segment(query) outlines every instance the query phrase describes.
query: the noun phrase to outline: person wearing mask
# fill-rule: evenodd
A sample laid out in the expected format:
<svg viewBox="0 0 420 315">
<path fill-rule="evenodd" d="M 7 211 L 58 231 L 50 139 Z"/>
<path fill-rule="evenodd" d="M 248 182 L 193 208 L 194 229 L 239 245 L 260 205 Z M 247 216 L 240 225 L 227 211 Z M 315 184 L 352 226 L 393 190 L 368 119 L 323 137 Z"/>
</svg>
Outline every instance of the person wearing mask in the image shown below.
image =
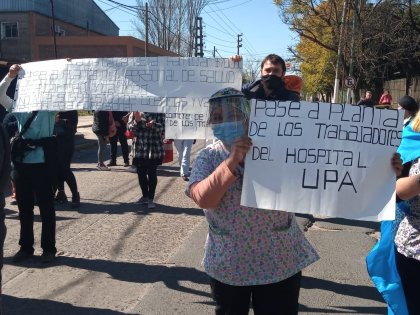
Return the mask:
<svg viewBox="0 0 420 315">
<path fill-rule="evenodd" d="M 251 302 L 255 314 L 298 314 L 298 302 L 302 271 L 306 267 L 318 259 L 317 253 L 305 237 L 303 232 L 299 227 L 293 213 L 245 207 L 240 205 L 245 156 L 252 146 L 251 139 L 246 136 L 249 118 L 245 95 L 240 91 L 231 88 L 227 88 L 214 93 L 209 100 L 209 125 L 218 141 L 209 145 L 199 153 L 193 166 L 186 193 L 199 207 L 203 208 L 209 227 L 203 263 L 206 272 L 210 277 L 211 292 L 216 304 L 216 314 L 248 314 Z"/>
<path fill-rule="evenodd" d="M 114 119 L 117 130 L 116 134 L 112 137 L 109 138 L 110 147 L 111 151 L 111 157 L 110 161 L 107 166 L 116 166 L 117 156 L 117 144 L 119 140 L 121 148 L 124 163 L 124 167 L 129 167 L 129 150 L 127 140 L 125 133 L 127 129 L 126 128 L 126 122 L 128 119 L 128 112 L 120 111 L 112 111 L 113 119 Z"/>
<path fill-rule="evenodd" d="M 374 103 L 372 99 L 372 92 L 370 91 L 366 91 L 365 96 L 366 97 L 362 99 L 356 104 L 358 105 L 362 105 L 368 107 L 374 107 Z"/>
<path fill-rule="evenodd" d="M 165 132 L 165 114 L 159 113 L 152 113 L 134 112 L 134 123 L 131 127 L 131 130 L 135 132 L 135 160 L 137 164 L 137 171 L 139 184 L 142 192 L 142 196 L 137 202 L 141 204 L 146 204 L 149 209 L 152 209 L 156 207 L 154 201 L 157 184 L 157 167 L 161 165 L 164 157 L 163 140 Z"/>
<path fill-rule="evenodd" d="M 293 75 L 286 75 L 286 65 L 284 60 L 279 56 L 275 54 L 268 54 L 262 61 L 260 67 L 260 78 L 250 83 L 244 84 L 242 87 L 242 91 L 247 99 L 261 99 L 268 100 L 291 101 L 300 101 L 300 93 L 302 86 L 302 79 Z M 242 60 L 242 56 L 235 56 L 231 58 L 234 61 L 238 61 Z"/>
<path fill-rule="evenodd" d="M 57 139 L 57 149 L 59 158 L 58 161 L 58 174 L 57 193 L 54 199 L 59 203 L 67 203 L 68 200 L 64 190 L 64 182 L 66 182 L 70 189 L 72 195 L 71 208 L 78 208 L 80 205 L 80 196 L 77 185 L 76 179 L 71 169 L 71 163 L 74 151 L 75 140 L 74 138 L 77 130 L 78 118 L 78 113 L 76 109 L 71 111 L 64 111 L 57 114 L 54 132 Z"/>
<path fill-rule="evenodd" d="M 28 259 L 32 257 L 34 252 L 34 234 L 33 229 L 35 196 L 39 207 L 42 222 L 41 241 L 41 246 L 43 250 L 41 261 L 47 263 L 55 259 L 55 255 L 57 251 L 55 246 L 56 220 L 54 205 L 53 185 L 53 181 L 51 169 L 55 169 L 57 165 L 50 165 L 57 162 L 53 160 L 52 154 L 56 153 L 54 147 L 50 145 L 54 143 L 53 132 L 54 128 L 56 112 L 39 111 L 31 112 L 14 113 L 18 123 L 19 132 L 26 129 L 22 135 L 25 145 L 25 151 L 21 152 L 19 159 L 13 161 L 14 167 L 13 171 L 16 187 L 16 198 L 19 211 L 20 229 L 19 250 L 13 257 L 13 262 L 20 262 Z M 13 109 L 14 101 L 6 93 L 7 89 L 12 81 L 18 74 L 21 68 L 20 65 L 15 64 L 10 67 L 8 74 L 0 83 L 0 103 L 8 110 Z M 42 145 L 47 142 L 49 145 Z M 28 125 L 28 120 L 32 122 Z"/>
</svg>

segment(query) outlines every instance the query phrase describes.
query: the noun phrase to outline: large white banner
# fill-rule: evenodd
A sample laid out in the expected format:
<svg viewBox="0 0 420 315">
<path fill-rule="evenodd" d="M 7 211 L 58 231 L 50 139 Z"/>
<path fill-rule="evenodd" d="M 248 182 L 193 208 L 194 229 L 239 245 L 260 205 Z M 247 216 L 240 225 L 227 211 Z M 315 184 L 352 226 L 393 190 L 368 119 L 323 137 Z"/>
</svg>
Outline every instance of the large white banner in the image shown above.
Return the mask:
<svg viewBox="0 0 420 315">
<path fill-rule="evenodd" d="M 135 57 L 133 58 L 116 58 L 57 60 L 46 61 L 22 64 L 23 71 L 19 74 L 18 89 L 14 111 L 21 112 L 36 110 L 61 111 L 75 109 L 125 111 L 160 112 L 167 113 L 171 123 L 168 123 L 167 138 L 205 138 L 205 125 L 207 118 L 209 96 L 218 90 L 227 87 L 241 88 L 242 80 L 241 70 L 242 62 L 234 62 L 229 59 L 213 58 L 151 57 Z M 179 114 L 190 114 L 185 117 Z"/>
<path fill-rule="evenodd" d="M 377 221 L 375 220 L 394 219 L 395 207 L 395 174 L 391 166 L 391 158 L 401 140 L 403 117 L 403 112 L 396 110 L 384 110 L 365 107 L 339 104 L 298 102 L 282 102 L 258 100 L 252 100 L 249 133 L 254 145 L 246 157 L 241 205 L 247 206 L 300 213 L 307 213 L 325 216 Z"/>
</svg>

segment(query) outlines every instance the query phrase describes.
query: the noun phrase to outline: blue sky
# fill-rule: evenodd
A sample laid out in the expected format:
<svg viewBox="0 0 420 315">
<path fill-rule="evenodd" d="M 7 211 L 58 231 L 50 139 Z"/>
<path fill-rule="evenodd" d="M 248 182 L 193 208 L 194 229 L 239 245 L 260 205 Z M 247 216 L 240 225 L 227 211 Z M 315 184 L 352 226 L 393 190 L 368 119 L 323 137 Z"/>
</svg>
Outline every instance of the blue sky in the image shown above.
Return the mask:
<svg viewBox="0 0 420 315">
<path fill-rule="evenodd" d="M 207 6 L 202 15 L 203 19 L 204 31 L 205 57 L 212 57 L 214 45 L 217 51 L 216 57 L 228 57 L 236 54 L 237 48 L 237 35 L 241 33 L 243 34 L 242 46 L 239 51 L 243 56 L 245 61 L 260 60 L 269 53 L 275 53 L 280 55 L 286 59 L 291 56 L 287 51 L 287 47 L 294 42 L 295 34 L 289 31 L 287 26 L 282 23 L 278 15 L 278 8 L 273 4 L 272 0 L 218 0 L 219 4 L 215 4 Z M 118 26 L 120 29 L 120 35 L 128 35 L 138 37 L 132 22 L 136 17 L 125 10 L 121 10 L 111 3 L 106 0 L 94 0 Z M 127 5 L 137 5 L 136 0 L 114 0 Z"/>
</svg>

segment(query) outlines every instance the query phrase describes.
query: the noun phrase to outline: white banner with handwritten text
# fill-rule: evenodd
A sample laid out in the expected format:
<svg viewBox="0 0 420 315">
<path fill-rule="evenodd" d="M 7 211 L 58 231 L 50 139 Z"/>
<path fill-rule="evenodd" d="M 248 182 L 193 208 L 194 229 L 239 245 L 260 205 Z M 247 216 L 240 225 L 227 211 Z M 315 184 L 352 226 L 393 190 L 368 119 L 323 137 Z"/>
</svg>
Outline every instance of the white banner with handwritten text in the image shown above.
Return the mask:
<svg viewBox="0 0 420 315">
<path fill-rule="evenodd" d="M 241 88 L 242 80 L 241 70 L 242 63 L 220 58 L 149 57 L 124 58 L 75 59 L 68 61 L 64 59 L 28 63 L 22 65 L 23 70 L 19 73 L 18 90 L 15 95 L 16 103 L 13 111 L 22 112 L 37 110 L 57 111 L 72 110 L 99 110 L 122 111 L 162 112 L 167 114 L 167 138 L 205 138 L 209 96 L 218 90 L 227 87 Z"/>
<path fill-rule="evenodd" d="M 391 166 L 391 158 L 401 140 L 403 116 L 403 111 L 387 110 L 340 104 L 252 100 L 249 133 L 254 145 L 246 157 L 241 204 L 245 206 L 333 217 L 376 221 L 394 218 L 395 208 L 395 174 Z"/>
</svg>

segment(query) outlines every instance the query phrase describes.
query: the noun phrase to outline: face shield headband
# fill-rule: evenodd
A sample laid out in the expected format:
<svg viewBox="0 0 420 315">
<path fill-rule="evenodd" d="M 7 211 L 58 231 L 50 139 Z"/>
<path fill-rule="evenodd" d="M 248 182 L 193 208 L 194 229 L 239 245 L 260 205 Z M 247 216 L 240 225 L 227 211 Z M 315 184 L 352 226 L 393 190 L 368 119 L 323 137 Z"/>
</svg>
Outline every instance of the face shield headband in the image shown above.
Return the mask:
<svg viewBox="0 0 420 315">
<path fill-rule="evenodd" d="M 226 97 L 210 100 L 210 107 L 209 105 L 210 113 L 208 123 L 212 129 L 214 136 L 225 144 L 230 145 L 238 138 L 242 137 L 246 133 L 245 122 L 248 118 L 247 103 L 246 98 L 238 96 L 240 97 Z"/>
</svg>

